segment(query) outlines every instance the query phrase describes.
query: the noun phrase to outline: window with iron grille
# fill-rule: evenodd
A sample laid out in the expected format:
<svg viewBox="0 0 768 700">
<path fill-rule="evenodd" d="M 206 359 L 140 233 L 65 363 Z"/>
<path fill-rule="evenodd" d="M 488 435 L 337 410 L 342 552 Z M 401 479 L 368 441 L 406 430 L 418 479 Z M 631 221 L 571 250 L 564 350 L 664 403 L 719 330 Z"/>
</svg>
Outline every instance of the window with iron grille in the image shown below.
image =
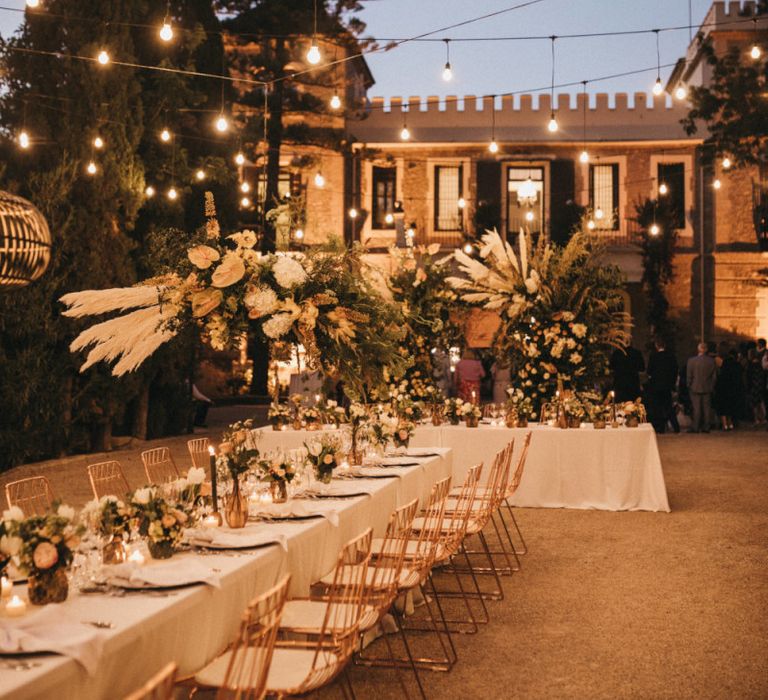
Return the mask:
<svg viewBox="0 0 768 700">
<path fill-rule="evenodd" d="M 462 166 L 435 166 L 434 177 L 434 231 L 456 231 L 461 230 L 461 211 L 459 205 L 459 200 L 462 196 Z"/>
<path fill-rule="evenodd" d="M 590 178 L 589 185 L 590 203 L 593 219 L 596 225 L 596 229 L 605 230 L 619 230 L 619 164 L 596 164 L 590 166 Z"/>
<path fill-rule="evenodd" d="M 279 174 L 278 183 L 278 198 L 282 201 L 286 196 L 290 197 L 296 195 L 299 189 L 298 176 L 294 176 L 289 170 L 281 170 Z M 257 180 L 255 198 L 255 205 L 260 209 L 263 202 L 265 205 L 265 210 L 268 211 L 275 207 L 275 202 L 264 202 L 266 190 L 266 174 L 264 170 L 259 170 L 257 174 Z"/>
<path fill-rule="evenodd" d="M 668 187 L 666 194 L 662 195 L 668 205 L 674 222 L 673 224 L 676 229 L 684 229 L 686 209 L 685 198 L 685 163 L 659 163 L 657 167 L 657 188 L 664 184 Z"/>
<path fill-rule="evenodd" d="M 396 196 L 396 167 L 382 167 L 374 166 L 372 170 L 372 228 L 377 229 L 385 229 L 394 227 L 394 222 L 387 223 L 386 217 L 393 212 Z"/>
</svg>

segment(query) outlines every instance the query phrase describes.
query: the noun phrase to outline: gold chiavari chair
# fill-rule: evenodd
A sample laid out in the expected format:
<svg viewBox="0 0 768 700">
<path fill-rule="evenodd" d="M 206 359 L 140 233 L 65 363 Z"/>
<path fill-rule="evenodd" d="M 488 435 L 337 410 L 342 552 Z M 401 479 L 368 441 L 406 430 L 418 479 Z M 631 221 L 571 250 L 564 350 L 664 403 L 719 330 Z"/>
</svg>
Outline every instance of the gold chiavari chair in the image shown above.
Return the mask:
<svg viewBox="0 0 768 700">
<path fill-rule="evenodd" d="M 181 476 L 168 447 L 159 447 L 142 452 L 141 457 L 144 467 L 148 483 L 153 484 L 164 484 L 177 479 Z"/>
<path fill-rule="evenodd" d="M 18 506 L 26 517 L 43 515 L 50 510 L 54 499 L 54 495 L 46 476 L 35 476 L 8 483 L 5 487 L 6 500 L 9 507 Z"/>
<path fill-rule="evenodd" d="M 514 514 L 513 508 L 509 499 L 513 497 L 519 486 L 523 475 L 532 434 L 529 430 L 526 435 L 524 445 L 514 473 L 508 484 L 498 511 L 499 518 L 511 549 L 508 552 L 512 554 L 519 563 L 518 555 L 524 555 L 528 551 L 526 543 L 523 537 Z M 512 538 L 512 536 L 503 514 L 502 505 L 509 514 L 513 524 L 521 543 L 521 549 L 518 550 Z M 502 542 L 502 551 L 507 552 L 507 551 Z"/>
<path fill-rule="evenodd" d="M 370 614 L 369 606 L 364 605 L 363 596 L 371 550 L 372 531 L 369 527 L 365 532 L 345 545 L 339 555 L 333 581 L 326 595 L 316 599 L 294 599 L 287 602 L 284 608 L 280 626 L 281 638 L 277 642 L 267 681 L 267 692 L 281 697 L 308 693 L 328 684 L 341 674 L 350 691 L 349 680 L 344 671 L 354 651 L 362 619 Z"/>
<path fill-rule="evenodd" d="M 117 497 L 122 497 L 131 491 L 130 487 L 119 462 L 114 460 L 105 462 L 88 465 L 87 470 L 91 486 L 95 499 L 100 499 L 101 497 L 109 495 Z"/>
<path fill-rule="evenodd" d="M 177 667 L 175 663 L 169 663 L 158 673 L 154 676 L 141 688 L 125 697 L 125 700 L 172 700 L 173 696 Z"/>
<path fill-rule="evenodd" d="M 205 437 L 190 439 L 187 443 L 188 450 L 194 467 L 206 469 L 209 467 L 210 461 L 210 456 L 208 451 L 209 445 L 209 438 Z"/>
<path fill-rule="evenodd" d="M 218 689 L 217 698 L 247 698 L 251 700 L 261 700 L 266 694 L 267 678 L 272 661 L 280 621 L 289 589 L 290 577 L 289 573 L 275 586 L 252 601 L 244 612 L 238 636 L 226 651 L 200 671 L 189 681 L 184 681 L 185 685 L 191 684 L 198 690 Z"/>
</svg>

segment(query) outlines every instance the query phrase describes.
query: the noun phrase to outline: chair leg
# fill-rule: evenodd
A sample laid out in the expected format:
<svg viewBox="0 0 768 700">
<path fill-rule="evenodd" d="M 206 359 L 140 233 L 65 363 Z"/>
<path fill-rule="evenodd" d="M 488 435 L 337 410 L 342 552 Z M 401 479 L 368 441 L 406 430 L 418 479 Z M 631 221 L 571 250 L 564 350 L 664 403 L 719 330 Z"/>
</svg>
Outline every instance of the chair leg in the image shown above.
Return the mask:
<svg viewBox="0 0 768 700">
<path fill-rule="evenodd" d="M 344 669 L 342 673 L 342 681 L 345 682 L 348 689 L 348 695 L 351 700 L 356 700 L 356 696 L 354 690 L 350 677 L 348 673 L 348 664 Z"/>
<path fill-rule="evenodd" d="M 509 550 L 504 546 L 504 540 L 496 520 L 495 514 L 492 514 L 490 520 L 495 530 L 500 547 L 500 552 L 504 557 L 507 563 L 507 568 L 499 570 L 499 574 L 510 575 L 514 572 L 520 570 L 521 566 L 520 560 L 513 544 L 511 546 Z M 501 509 L 499 509 L 498 514 L 507 539 L 512 542 L 508 529 L 501 513 Z M 510 552 L 515 560 L 514 566 L 510 558 Z M 492 551 L 492 554 L 496 554 L 496 551 Z"/>
<path fill-rule="evenodd" d="M 442 636 L 437 627 L 436 621 L 432 613 L 431 606 L 425 594 L 426 605 L 436 629 L 438 637 L 449 661 L 449 670 L 458 659 L 451 633 L 448 627 L 438 592 L 435 588 L 431 570 L 427 577 L 437 607 L 444 632 L 450 648 L 450 656 L 446 647 L 442 641 Z"/>
<path fill-rule="evenodd" d="M 479 630 L 479 624 L 472 609 L 470 601 L 470 596 L 465 589 L 457 568 L 454 564 L 452 558 L 446 561 L 441 567 L 446 573 L 450 572 L 456 580 L 458 590 L 445 590 L 441 589 L 437 591 L 438 595 L 445 598 L 456 599 L 461 598 L 468 615 L 468 619 L 446 619 L 445 622 L 451 626 L 451 631 L 463 634 L 476 634 Z M 435 586 L 434 577 L 431 584 Z"/>
<path fill-rule="evenodd" d="M 491 554 L 485 537 L 482 531 L 478 532 L 478 537 L 493 575 L 495 579 L 497 588 L 496 591 L 489 593 L 482 594 L 493 600 L 503 600 L 504 596 L 501 579 L 500 578 Z"/>
<path fill-rule="evenodd" d="M 516 554 L 520 555 L 524 555 L 528 553 L 527 545 L 523 537 L 515 517 L 513 507 L 509 502 L 508 498 L 504 498 L 504 505 L 510 516 L 518 536 L 522 545 L 522 549 L 518 550 L 514 544 L 511 537 L 509 538 L 512 546 Z M 499 510 L 503 522 L 505 520 L 502 513 L 501 509 Z"/>
</svg>

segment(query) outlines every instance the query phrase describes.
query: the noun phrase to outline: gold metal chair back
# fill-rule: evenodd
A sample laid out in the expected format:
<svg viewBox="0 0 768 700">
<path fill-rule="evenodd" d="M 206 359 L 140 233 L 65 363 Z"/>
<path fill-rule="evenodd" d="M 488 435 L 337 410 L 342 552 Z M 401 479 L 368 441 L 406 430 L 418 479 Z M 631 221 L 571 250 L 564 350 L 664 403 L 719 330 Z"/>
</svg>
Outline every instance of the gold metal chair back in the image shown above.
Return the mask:
<svg viewBox="0 0 768 700">
<path fill-rule="evenodd" d="M 423 511 L 420 519 L 421 527 L 413 552 L 407 552 L 408 568 L 426 574 L 430 571 L 437 557 L 440 545 L 446 502 L 450 489 L 451 477 L 446 477 L 433 485 L 427 505 Z"/>
<path fill-rule="evenodd" d="M 444 522 L 441 535 L 441 542 L 445 548 L 447 555 L 455 554 L 464 539 L 475 501 L 477 488 L 483 466 L 481 462 L 469 469 L 459 495 L 455 500 L 451 499 L 451 511 L 445 513 Z"/>
<path fill-rule="evenodd" d="M 210 456 L 208 451 L 209 443 L 209 437 L 202 437 L 189 440 L 187 443 L 188 450 L 194 467 L 206 469 L 210 463 Z"/>
<path fill-rule="evenodd" d="M 177 667 L 175 663 L 169 663 L 159 672 L 154 676 L 141 688 L 125 697 L 125 700 L 171 700 L 173 697 Z"/>
<path fill-rule="evenodd" d="M 291 577 L 288 573 L 278 584 L 252 601 L 245 610 L 238 635 L 232 645 L 230 658 L 222 686 L 219 690 L 217 697 L 251 698 L 257 700 L 263 698 L 266 693 L 267 678 L 274 650 L 281 617 L 288 592 Z"/>
<path fill-rule="evenodd" d="M 9 507 L 18 506 L 23 512 L 25 517 L 38 516 L 43 515 L 50 510 L 54 499 L 54 495 L 47 478 L 43 476 L 35 476 L 8 483 L 5 487 L 6 500 Z"/>
<path fill-rule="evenodd" d="M 528 452 L 531 440 L 532 432 L 528 431 L 525 437 L 524 445 L 516 467 L 508 486 L 505 491 L 505 497 L 511 497 L 517 490 L 521 481 L 525 466 Z"/>
<path fill-rule="evenodd" d="M 171 455 L 169 448 L 165 447 L 159 447 L 142 452 L 141 457 L 144 467 L 148 483 L 161 485 L 177 479 L 181 476 L 179 471 Z"/>
<path fill-rule="evenodd" d="M 119 462 L 113 460 L 104 462 L 88 465 L 87 470 L 91 486 L 95 499 L 99 499 L 103 497 L 109 495 L 117 497 L 122 497 L 131 491 L 130 487 Z"/>
</svg>

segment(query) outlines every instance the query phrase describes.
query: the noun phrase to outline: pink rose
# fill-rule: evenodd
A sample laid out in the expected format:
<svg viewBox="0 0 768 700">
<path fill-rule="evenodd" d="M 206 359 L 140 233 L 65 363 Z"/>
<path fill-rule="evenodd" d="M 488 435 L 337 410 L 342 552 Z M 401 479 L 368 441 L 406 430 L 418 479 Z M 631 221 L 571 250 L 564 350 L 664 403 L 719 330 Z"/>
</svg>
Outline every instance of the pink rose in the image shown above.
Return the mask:
<svg viewBox="0 0 768 700">
<path fill-rule="evenodd" d="M 41 542 L 35 549 L 33 555 L 34 564 L 37 569 L 44 570 L 50 569 L 52 567 L 57 563 L 59 558 L 57 550 L 55 546 L 48 542 Z"/>
<path fill-rule="evenodd" d="M 164 528 L 168 529 L 173 527 L 176 523 L 176 519 L 173 515 L 169 514 L 164 514 L 161 520 L 161 523 Z"/>
<path fill-rule="evenodd" d="M 333 456 L 330 454 L 326 454 L 324 458 L 323 459 L 323 463 L 327 465 L 328 465 L 332 464 L 333 460 Z"/>
</svg>

